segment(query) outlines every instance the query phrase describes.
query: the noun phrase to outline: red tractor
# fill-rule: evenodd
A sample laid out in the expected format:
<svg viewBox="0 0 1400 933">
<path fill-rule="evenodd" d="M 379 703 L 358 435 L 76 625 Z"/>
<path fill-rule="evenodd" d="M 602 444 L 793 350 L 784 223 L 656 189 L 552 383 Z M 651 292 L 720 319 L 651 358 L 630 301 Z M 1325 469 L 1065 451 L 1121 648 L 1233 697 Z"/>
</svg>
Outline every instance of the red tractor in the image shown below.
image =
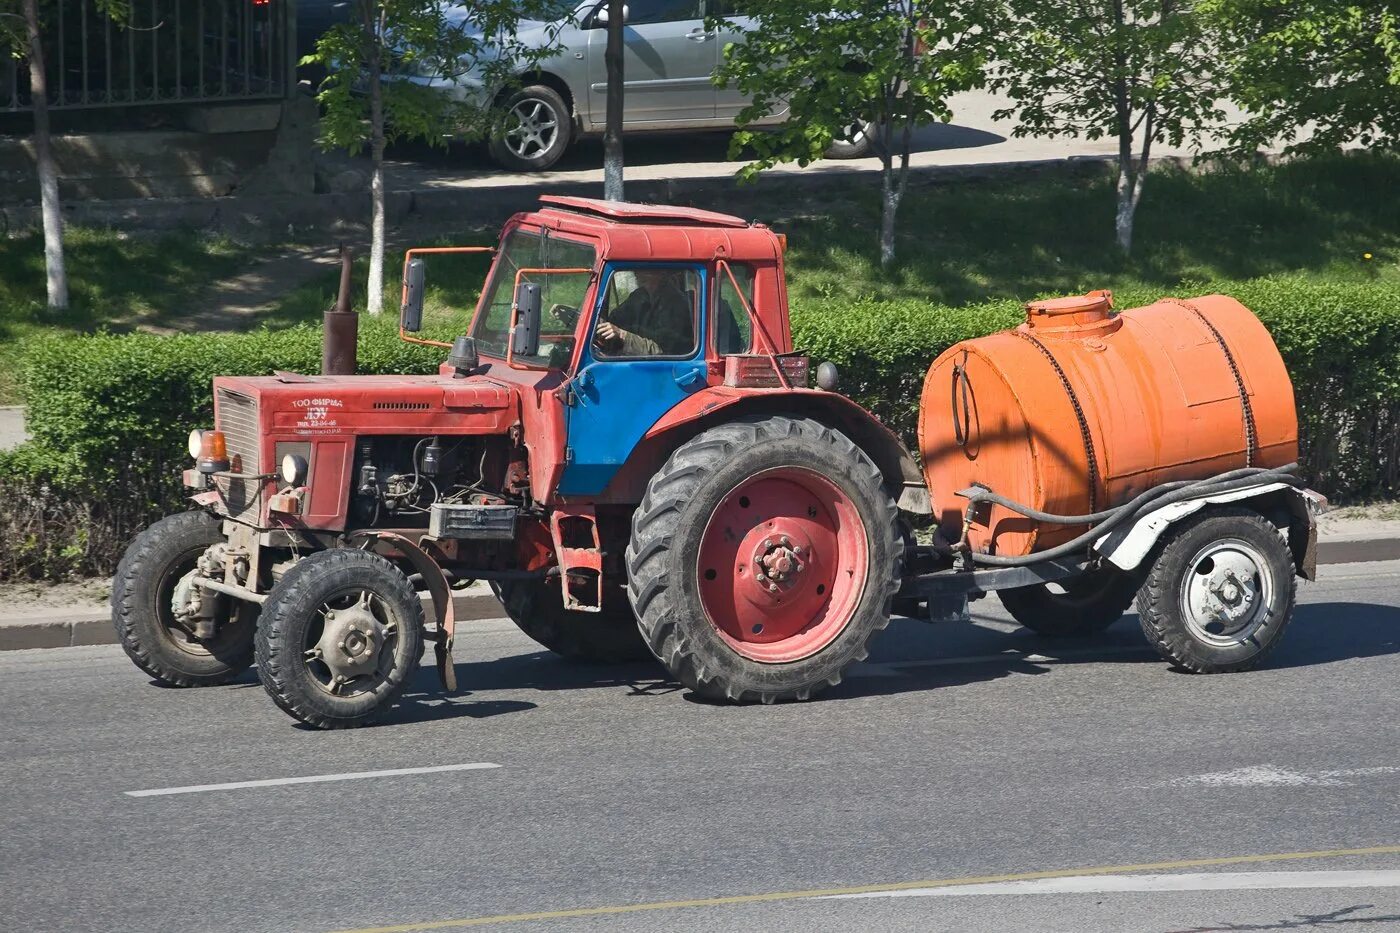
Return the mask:
<svg viewBox="0 0 1400 933">
<path fill-rule="evenodd" d="M 700 210 L 546 196 L 542 209 L 514 216 L 506 226 L 467 335 L 455 338 L 436 376 L 234 376 L 214 380 L 215 427 L 192 432 L 186 482 L 199 509 L 160 520 L 135 538 L 118 568 L 113 593 L 114 622 L 128 655 L 165 685 L 196 686 L 226 682 L 254 663 L 273 701 L 296 719 L 324 728 L 359 726 L 392 705 L 432 640 L 443 685 L 454 690 L 452 588 L 488 580 L 511 618 L 535 641 L 566 657 L 610 662 L 653 656 L 700 696 L 740 702 L 802 700 L 835 683 L 888 622 L 895 606 L 932 618 L 965 616 L 967 598 L 1016 587 L 1027 619 L 1065 610 L 1063 592 L 1090 594 L 1094 619 L 1122 614 L 1140 579 L 1133 575 L 1176 515 L 1131 538 L 1130 558 L 1111 564 L 1124 539 L 1079 538 L 1046 554 L 982 562 L 967 537 L 984 502 L 971 489 L 966 521 L 945 522 L 931 544 L 917 545 L 910 529 L 932 511 L 921 468 L 894 433 L 835 389 L 834 370 L 824 366 L 811 390 L 807 358 L 793 352 L 785 292 L 783 238 L 762 225 Z M 1249 500 L 1278 533 L 1273 542 L 1248 536 L 1251 559 L 1230 558 L 1231 576 L 1198 581 L 1235 601 L 1206 606 L 1204 670 L 1246 667 L 1276 638 L 1292 609 L 1294 571 L 1310 575 L 1311 507 L 1284 471 L 1249 464 L 1207 484 L 1172 481 L 1122 506 L 1135 534 L 1148 523 L 1147 507 Z M 408 251 L 400 335 L 422 341 L 426 250 Z M 425 622 L 423 591 L 431 595 L 432 625 Z M 1261 650 L 1227 653 L 1252 639 Z"/>
</svg>

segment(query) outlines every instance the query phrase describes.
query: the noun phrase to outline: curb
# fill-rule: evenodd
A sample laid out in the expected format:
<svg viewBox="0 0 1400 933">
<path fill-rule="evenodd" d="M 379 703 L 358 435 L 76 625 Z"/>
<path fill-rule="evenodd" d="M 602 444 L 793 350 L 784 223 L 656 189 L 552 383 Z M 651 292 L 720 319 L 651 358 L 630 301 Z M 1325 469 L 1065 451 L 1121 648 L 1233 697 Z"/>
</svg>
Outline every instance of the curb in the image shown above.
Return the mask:
<svg viewBox="0 0 1400 933">
<path fill-rule="evenodd" d="M 117 644 L 117 640 L 107 607 L 43 612 L 8 621 L 0 620 L 0 651 Z M 1363 537 L 1349 537 L 1320 541 L 1318 545 L 1318 561 L 1319 565 L 1400 560 L 1400 537 L 1373 538 Z M 479 592 L 455 596 L 456 622 L 465 622 L 503 618 L 504 613 L 499 601 L 492 594 Z"/>
<path fill-rule="evenodd" d="M 118 644 L 110 613 L 105 606 L 100 608 L 85 607 L 74 610 L 48 611 L 10 620 L 0 620 L 0 651 Z M 500 603 L 493 595 L 470 594 L 454 597 L 456 623 L 501 618 L 505 615 Z"/>
</svg>

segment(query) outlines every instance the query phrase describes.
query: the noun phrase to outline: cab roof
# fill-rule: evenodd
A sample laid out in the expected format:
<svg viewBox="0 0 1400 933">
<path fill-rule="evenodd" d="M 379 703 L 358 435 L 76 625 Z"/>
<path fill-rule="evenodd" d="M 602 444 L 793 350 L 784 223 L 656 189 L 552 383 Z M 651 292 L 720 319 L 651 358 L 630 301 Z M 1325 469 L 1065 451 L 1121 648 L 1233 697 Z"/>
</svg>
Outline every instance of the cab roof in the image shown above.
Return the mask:
<svg viewBox="0 0 1400 933">
<path fill-rule="evenodd" d="M 686 207 L 619 202 L 579 197 L 542 195 L 539 210 L 516 215 L 507 226 L 507 231 L 520 224 L 535 225 L 562 233 L 587 236 L 599 240 L 603 257 L 612 260 L 708 261 L 719 258 L 751 262 L 781 261 L 783 247 L 779 236 L 767 227 L 732 215 Z"/>
<path fill-rule="evenodd" d="M 546 206 L 600 216 L 621 222 L 662 223 L 667 222 L 695 226 L 750 227 L 750 222 L 736 216 L 687 207 L 612 201 L 580 197 L 553 195 L 540 195 L 540 202 Z"/>
</svg>

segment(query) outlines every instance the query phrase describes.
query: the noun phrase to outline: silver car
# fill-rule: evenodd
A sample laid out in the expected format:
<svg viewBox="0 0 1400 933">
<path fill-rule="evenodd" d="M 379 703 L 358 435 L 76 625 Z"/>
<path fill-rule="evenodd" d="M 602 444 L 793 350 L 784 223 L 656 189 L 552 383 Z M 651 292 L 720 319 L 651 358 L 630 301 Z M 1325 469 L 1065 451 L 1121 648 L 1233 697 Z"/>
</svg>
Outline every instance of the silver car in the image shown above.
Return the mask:
<svg viewBox="0 0 1400 933">
<path fill-rule="evenodd" d="M 629 132 L 688 131 L 730 129 L 747 100 L 735 88 L 717 88 L 712 80 L 726 45 L 738 39 L 751 21 L 742 15 L 742 0 L 627 0 L 624 36 L 624 129 Z M 561 52 L 520 76 L 518 89 L 498 91 L 484 87 L 481 78 L 470 74 L 431 82 L 481 102 L 496 96 L 508 112 L 505 132 L 490 142 L 490 153 L 501 166 L 516 171 L 543 171 L 556 163 L 575 139 L 605 132 L 607 0 L 587 0 L 575 6 L 567 24 L 525 22 L 516 36 L 521 43 L 547 45 L 549 34 L 557 29 Z M 869 153 L 869 129 L 856 125 L 827 152 L 831 157 L 854 158 Z M 733 28 L 708 29 L 705 16 L 728 16 Z M 760 125 L 774 125 L 788 118 L 787 108 L 766 117 Z"/>
</svg>

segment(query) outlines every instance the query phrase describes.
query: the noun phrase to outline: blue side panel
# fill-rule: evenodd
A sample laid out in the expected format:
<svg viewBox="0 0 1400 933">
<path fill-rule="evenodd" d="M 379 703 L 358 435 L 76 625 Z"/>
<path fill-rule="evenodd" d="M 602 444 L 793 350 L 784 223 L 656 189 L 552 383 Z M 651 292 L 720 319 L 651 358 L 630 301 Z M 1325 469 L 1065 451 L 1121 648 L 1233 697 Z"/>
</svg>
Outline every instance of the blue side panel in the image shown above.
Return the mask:
<svg viewBox="0 0 1400 933">
<path fill-rule="evenodd" d="M 703 344 L 689 360 L 594 360 L 590 341 L 573 384 L 577 399 L 569 410 L 567 436 L 571 455 L 560 481 L 559 492 L 566 495 L 595 495 L 602 492 L 648 430 L 670 409 L 691 393 L 705 387 L 707 370 Z M 702 289 L 701 309 L 707 308 L 708 281 L 702 267 L 679 263 L 672 268 L 694 269 L 701 275 Z M 598 292 L 600 305 L 606 298 L 608 282 L 615 269 L 608 265 Z M 702 311 L 699 333 L 707 333 Z"/>
</svg>

